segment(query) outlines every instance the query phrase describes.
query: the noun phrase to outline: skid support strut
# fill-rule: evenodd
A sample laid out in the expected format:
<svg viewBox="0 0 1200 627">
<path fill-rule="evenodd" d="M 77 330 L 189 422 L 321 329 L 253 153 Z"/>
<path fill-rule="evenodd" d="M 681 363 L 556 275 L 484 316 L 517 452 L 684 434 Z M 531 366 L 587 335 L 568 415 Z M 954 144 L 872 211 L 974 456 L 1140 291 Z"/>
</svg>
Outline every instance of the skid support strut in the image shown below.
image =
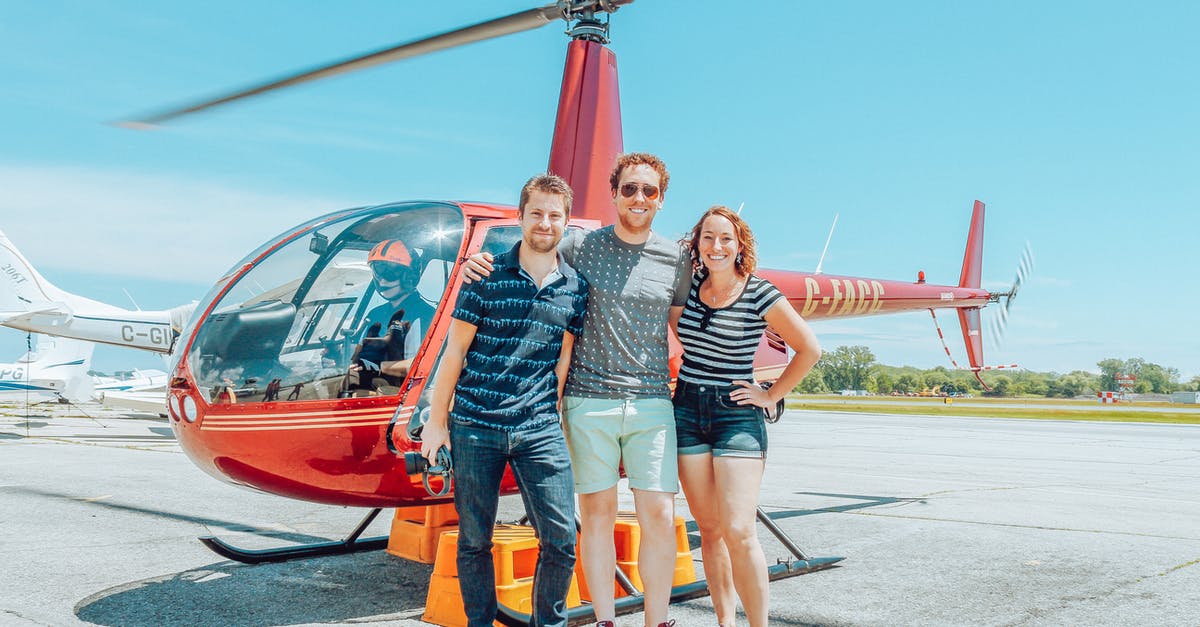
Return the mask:
<svg viewBox="0 0 1200 627">
<path fill-rule="evenodd" d="M 374 508 L 363 518 L 349 535 L 342 540 L 273 548 L 269 549 L 242 549 L 231 545 L 215 537 L 201 537 L 200 541 L 211 550 L 228 559 L 249 564 L 281 562 L 296 559 L 328 556 L 383 549 L 387 546 L 388 536 L 382 536 L 358 539 L 380 512 L 382 508 Z"/>
<path fill-rule="evenodd" d="M 760 506 L 756 514 L 758 519 L 788 550 L 794 559 L 782 559 L 767 568 L 769 581 L 775 581 L 830 568 L 845 557 L 808 557 Z M 644 610 L 644 597 L 631 583 L 625 573 L 618 568 L 615 573 L 618 582 L 628 595 L 614 599 L 615 612 L 618 617 Z M 710 592 L 705 580 L 672 587 L 670 604 L 708 596 Z M 497 619 L 501 624 L 512 627 L 523 627 L 529 624 L 531 616 L 500 604 Z M 595 621 L 595 616 L 589 603 L 568 609 L 568 625 L 581 625 Z"/>
</svg>

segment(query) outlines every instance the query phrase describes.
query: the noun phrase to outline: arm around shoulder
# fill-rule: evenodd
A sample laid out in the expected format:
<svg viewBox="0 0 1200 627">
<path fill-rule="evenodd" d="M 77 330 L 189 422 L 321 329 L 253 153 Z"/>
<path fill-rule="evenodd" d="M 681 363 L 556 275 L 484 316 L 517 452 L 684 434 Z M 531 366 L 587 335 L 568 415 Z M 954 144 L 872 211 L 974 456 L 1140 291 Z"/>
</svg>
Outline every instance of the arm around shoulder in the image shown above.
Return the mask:
<svg viewBox="0 0 1200 627">
<path fill-rule="evenodd" d="M 494 269 L 492 263 L 493 257 L 490 253 L 482 252 L 476 252 L 467 258 L 463 263 L 462 271 L 464 282 L 468 284 L 481 280 L 489 276 Z"/>
</svg>

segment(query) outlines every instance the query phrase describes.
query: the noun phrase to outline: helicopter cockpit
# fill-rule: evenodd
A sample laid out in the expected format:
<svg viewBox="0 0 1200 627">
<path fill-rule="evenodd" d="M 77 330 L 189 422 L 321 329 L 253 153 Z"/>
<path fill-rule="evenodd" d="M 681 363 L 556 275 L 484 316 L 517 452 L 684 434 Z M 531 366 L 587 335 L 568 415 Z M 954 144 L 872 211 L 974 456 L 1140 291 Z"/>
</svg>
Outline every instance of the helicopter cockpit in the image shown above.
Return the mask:
<svg viewBox="0 0 1200 627">
<path fill-rule="evenodd" d="M 411 359 L 430 328 L 434 312 L 445 291 L 464 233 L 464 217 L 457 205 L 436 203 L 406 203 L 350 212 L 282 244 L 266 255 L 229 287 L 197 329 L 187 360 L 197 384 L 210 403 L 301 401 L 367 395 L 393 395 L 399 392 L 403 376 L 379 371 L 378 361 Z M 374 259 L 375 249 L 399 241 L 410 276 L 399 307 L 388 273 L 380 273 Z M 370 319 L 385 309 L 390 312 L 382 324 Z"/>
</svg>

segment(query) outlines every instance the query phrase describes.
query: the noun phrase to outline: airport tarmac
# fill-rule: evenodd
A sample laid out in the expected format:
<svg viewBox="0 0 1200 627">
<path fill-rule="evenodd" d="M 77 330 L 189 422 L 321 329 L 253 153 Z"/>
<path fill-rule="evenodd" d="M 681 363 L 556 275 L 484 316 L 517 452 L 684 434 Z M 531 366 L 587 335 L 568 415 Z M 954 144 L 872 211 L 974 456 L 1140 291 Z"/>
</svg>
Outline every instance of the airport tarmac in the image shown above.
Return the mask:
<svg viewBox="0 0 1200 627">
<path fill-rule="evenodd" d="M 1200 426 L 807 412 L 793 410 L 769 429 L 771 451 L 760 502 L 800 546 L 813 556 L 845 556 L 838 568 L 772 583 L 771 625 L 1198 625 L 1200 616 Z M 228 486 L 200 472 L 180 452 L 165 421 L 151 416 L 130 417 L 89 404 L 81 410 L 44 405 L 30 409 L 0 404 L 0 625 L 289 625 L 322 624 L 419 625 L 431 568 L 375 552 L 253 567 L 223 560 L 195 540 L 213 534 L 251 548 L 341 537 L 361 518 L 363 511 L 298 502 Z M 706 598 L 673 606 L 680 627 L 714 625 Z M 785 555 L 783 548 L 762 530 L 769 562 Z M 503 512 L 514 518 L 520 513 L 519 498 L 506 498 Z M 641 625 L 640 613 L 619 619 L 623 626 Z M 387 533 L 383 515 L 367 535 Z"/>
<path fill-rule="evenodd" d="M 800 396 L 792 400 L 796 407 L 801 408 L 807 403 L 818 403 L 827 407 L 832 404 L 863 406 L 877 406 L 936 407 L 944 404 L 948 401 L 957 409 L 965 408 L 979 409 L 985 411 L 990 408 L 1020 409 L 1065 410 L 1089 414 L 1103 420 L 1104 413 L 1134 410 L 1140 412 L 1194 414 L 1200 418 L 1200 406 L 1193 404 L 1131 402 L 1103 404 L 1095 400 L 1087 404 L 1058 403 L 1045 400 L 1037 400 L 1029 402 L 1012 401 L 1000 403 L 966 399 L 959 397 L 946 399 L 938 397 L 924 398 L 865 396 L 825 397 L 812 397 Z"/>
</svg>

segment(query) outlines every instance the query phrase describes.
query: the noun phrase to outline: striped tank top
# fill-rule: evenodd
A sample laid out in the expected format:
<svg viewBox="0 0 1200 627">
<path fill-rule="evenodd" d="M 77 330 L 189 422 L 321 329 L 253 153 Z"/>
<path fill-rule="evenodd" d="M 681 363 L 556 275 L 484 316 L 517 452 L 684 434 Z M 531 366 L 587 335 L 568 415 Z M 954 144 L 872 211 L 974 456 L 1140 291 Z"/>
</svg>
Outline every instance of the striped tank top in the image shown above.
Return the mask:
<svg viewBox="0 0 1200 627">
<path fill-rule="evenodd" d="M 738 300 L 726 307 L 712 308 L 700 301 L 699 290 L 705 276 L 697 274 L 693 277 L 690 293 L 682 316 L 678 324 L 678 334 L 684 349 L 683 361 L 679 374 L 679 380 L 700 384 L 729 385 L 735 380 L 753 381 L 753 358 L 767 325 L 764 315 L 785 296 L 771 283 L 751 274 Z"/>
</svg>

